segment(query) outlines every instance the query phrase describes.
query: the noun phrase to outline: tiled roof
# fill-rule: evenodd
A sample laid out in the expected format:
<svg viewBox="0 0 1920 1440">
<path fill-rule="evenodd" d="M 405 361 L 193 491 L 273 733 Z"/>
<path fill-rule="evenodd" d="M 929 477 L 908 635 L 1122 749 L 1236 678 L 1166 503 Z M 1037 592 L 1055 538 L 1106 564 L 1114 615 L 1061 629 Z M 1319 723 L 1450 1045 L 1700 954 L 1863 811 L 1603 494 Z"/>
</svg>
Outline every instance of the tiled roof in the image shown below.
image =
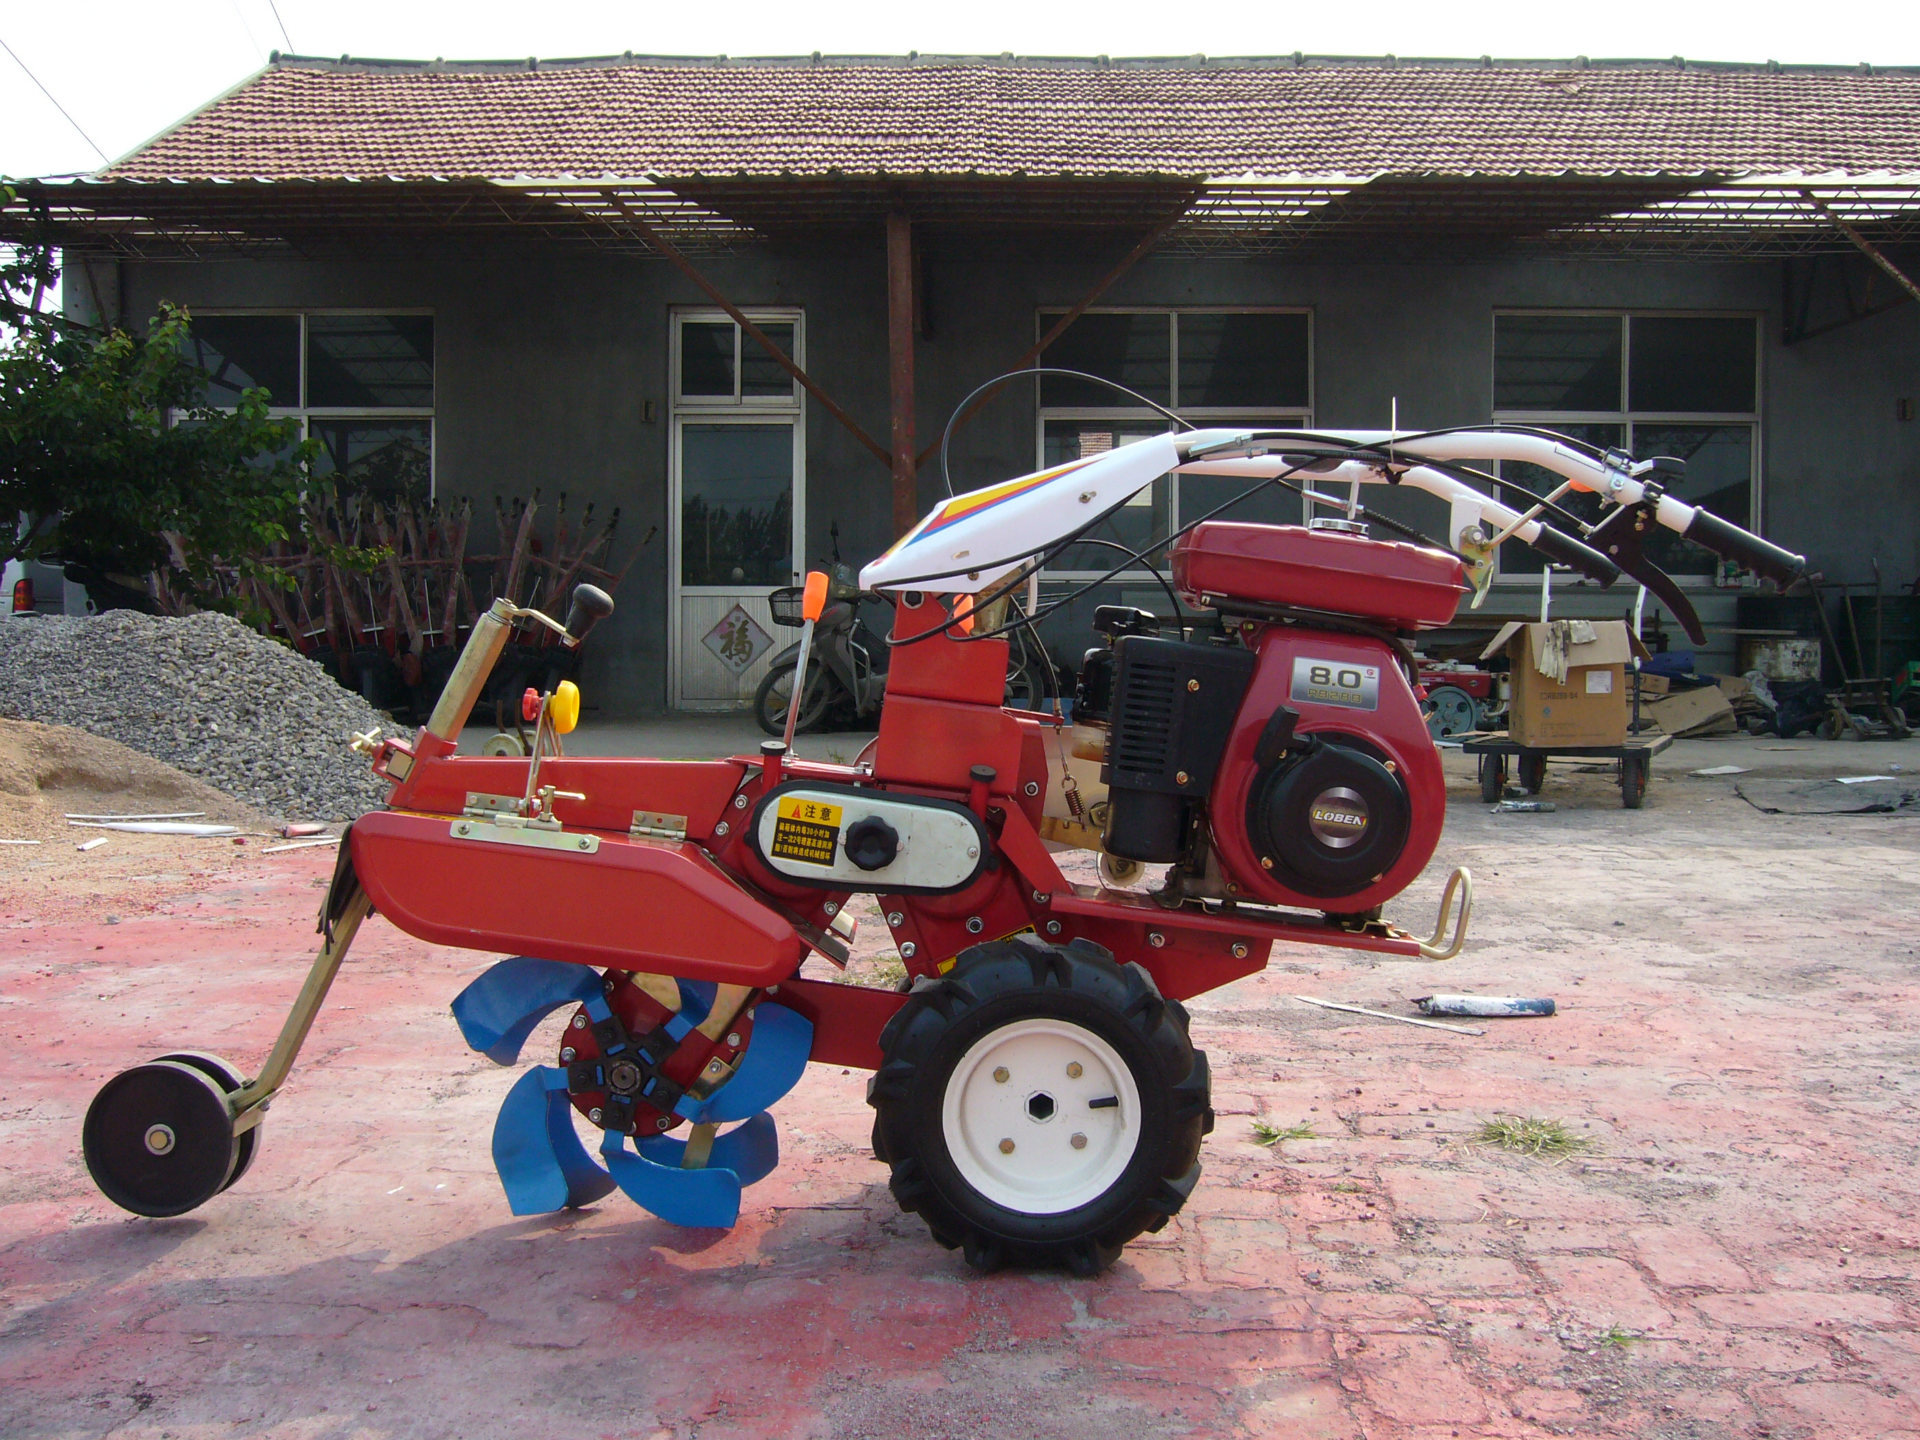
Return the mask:
<svg viewBox="0 0 1920 1440">
<path fill-rule="evenodd" d="M 1682 62 L 1453 62 L 1370 60 L 1045 61 L 938 58 L 741 61 L 614 60 L 467 64 L 320 61 L 285 57 L 103 172 L 128 180 L 562 179 L 624 180 L 735 176 L 1184 176 L 1198 179 L 1395 174 L 1461 176 L 1920 172 L 1920 71 L 1699 65 Z"/>
</svg>

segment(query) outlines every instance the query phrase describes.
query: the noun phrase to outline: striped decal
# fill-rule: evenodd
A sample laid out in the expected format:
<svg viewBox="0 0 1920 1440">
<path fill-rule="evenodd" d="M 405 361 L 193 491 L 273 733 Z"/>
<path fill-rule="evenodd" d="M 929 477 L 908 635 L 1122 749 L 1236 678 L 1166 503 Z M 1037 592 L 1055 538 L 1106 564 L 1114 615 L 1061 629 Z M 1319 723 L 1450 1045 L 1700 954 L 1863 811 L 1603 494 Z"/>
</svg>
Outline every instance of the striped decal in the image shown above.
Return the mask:
<svg viewBox="0 0 1920 1440">
<path fill-rule="evenodd" d="M 888 555 L 928 538 L 962 520 L 984 512 L 1085 466 L 1102 457 L 1091 456 L 1057 467 L 949 499 L 932 511 L 919 527 L 887 551 Z"/>
</svg>

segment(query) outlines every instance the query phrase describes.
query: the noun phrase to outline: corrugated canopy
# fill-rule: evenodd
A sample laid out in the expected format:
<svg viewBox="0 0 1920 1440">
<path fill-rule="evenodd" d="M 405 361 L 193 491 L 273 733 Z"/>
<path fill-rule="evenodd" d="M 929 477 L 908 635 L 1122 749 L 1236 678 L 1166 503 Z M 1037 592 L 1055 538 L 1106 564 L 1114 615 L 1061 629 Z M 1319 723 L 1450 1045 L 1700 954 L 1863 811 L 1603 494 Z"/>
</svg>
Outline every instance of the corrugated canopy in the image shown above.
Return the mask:
<svg viewBox="0 0 1920 1440">
<path fill-rule="evenodd" d="M 1180 214 L 1164 249 L 1229 254 L 1479 251 L 1800 253 L 1849 246 L 1814 199 L 1883 245 L 1920 241 L 1920 71 L 1653 62 L 1411 61 L 1308 58 L 1146 61 L 977 59 L 606 60 L 440 64 L 284 57 L 95 177 L 31 183 L 3 220 L 7 235 L 46 234 L 72 247 L 164 257 L 238 248 L 318 250 L 534 234 L 644 251 L 642 220 L 695 252 L 870 223 L 903 207 L 931 231 L 1133 231 Z"/>
</svg>

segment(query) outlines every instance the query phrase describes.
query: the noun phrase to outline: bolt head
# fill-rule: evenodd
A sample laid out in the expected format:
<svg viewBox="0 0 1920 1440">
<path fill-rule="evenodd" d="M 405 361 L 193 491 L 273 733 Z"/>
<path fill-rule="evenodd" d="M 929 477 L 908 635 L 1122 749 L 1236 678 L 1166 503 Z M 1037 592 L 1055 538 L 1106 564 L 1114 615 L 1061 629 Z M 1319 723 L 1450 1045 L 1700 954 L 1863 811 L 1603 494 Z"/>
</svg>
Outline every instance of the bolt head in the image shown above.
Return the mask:
<svg viewBox="0 0 1920 1440">
<path fill-rule="evenodd" d="M 1074 1079 L 1080 1078 L 1084 1072 L 1083 1067 L 1080 1062 L 1075 1061 L 1068 1064 L 1066 1068 L 1066 1073 L 1069 1078 Z"/>
<path fill-rule="evenodd" d="M 576 844 L 579 849 L 584 851 L 590 849 L 592 845 L 591 838 L 582 836 Z"/>
<path fill-rule="evenodd" d="M 1077 1132 L 1070 1136 L 1070 1144 L 1074 1149 L 1078 1150 L 1086 1148 L 1087 1142 L 1086 1134 Z"/>
<path fill-rule="evenodd" d="M 902 912 L 896 911 L 891 911 L 886 916 L 886 923 L 892 928 L 897 928 L 904 923 L 904 916 Z"/>
<path fill-rule="evenodd" d="M 999 1148 L 1002 1154 L 1009 1154 L 1013 1153 L 1016 1147 L 1014 1141 L 1010 1138 L 1003 1138 L 999 1143 Z"/>
<path fill-rule="evenodd" d="M 1195 693 L 1201 687 L 1197 678 L 1190 678 L 1186 687 L 1190 693 Z"/>
<path fill-rule="evenodd" d="M 731 1048 L 738 1048 L 741 1043 L 741 1036 L 736 1032 L 730 1032 L 726 1037 L 725 1044 Z"/>
<path fill-rule="evenodd" d="M 656 1121 L 656 1130 L 664 1131 L 670 1128 L 672 1123 L 669 1117 L 661 1116 Z"/>
<path fill-rule="evenodd" d="M 1249 952 L 1247 945 L 1241 942 L 1235 942 L 1231 948 L 1231 952 L 1234 958 L 1239 959 L 1245 959 Z"/>
<path fill-rule="evenodd" d="M 1047 934 L 1051 936 L 1056 936 L 1060 934 L 1062 929 L 1061 921 L 1053 920 L 1048 920 L 1044 927 Z"/>
<path fill-rule="evenodd" d="M 977 934 L 982 932 L 984 928 L 984 921 L 979 917 L 970 917 L 966 922 L 966 929 L 971 934 Z"/>
<path fill-rule="evenodd" d="M 1263 856 L 1260 861 L 1262 868 L 1266 870 L 1272 870 L 1274 863 L 1272 858 Z"/>
<path fill-rule="evenodd" d="M 1185 785 L 1189 783 L 1189 776 L 1188 772 L 1181 770 L 1176 773 L 1176 784 Z"/>
<path fill-rule="evenodd" d="M 978 858 L 979 850 L 977 845 L 969 845 L 966 849 L 966 855 L 968 859 Z"/>
<path fill-rule="evenodd" d="M 1039 786 L 1037 782 L 1029 781 L 1024 785 L 1024 792 L 1028 797 L 1033 797 L 1039 794 Z"/>
<path fill-rule="evenodd" d="M 588 1117 L 592 1123 L 598 1124 L 602 1121 L 603 1115 L 603 1110 L 597 1106 L 589 1110 Z"/>
<path fill-rule="evenodd" d="M 996 1083 L 1002 1084 L 1007 1083 L 1010 1078 L 1010 1073 L 1006 1066 L 995 1067 L 993 1073 L 993 1077 Z"/>
<path fill-rule="evenodd" d="M 717 838 L 723 838 L 730 833 L 730 827 L 727 821 L 719 821 L 714 828 L 714 833 Z"/>
<path fill-rule="evenodd" d="M 749 802 L 745 794 L 735 795 L 733 802 L 734 809 L 744 809 L 748 807 Z"/>
<path fill-rule="evenodd" d="M 166 1124 L 154 1124 L 148 1128 L 143 1138 L 145 1146 L 149 1153 L 158 1156 L 169 1154 L 175 1147 L 176 1139 L 174 1131 Z"/>
<path fill-rule="evenodd" d="M 572 1022 L 572 1028 L 577 1029 L 583 1029 L 587 1028 L 587 1021 L 585 1015 L 576 1015 Z"/>
<path fill-rule="evenodd" d="M 562 1063 L 571 1063 L 577 1058 L 577 1053 L 574 1047 L 566 1046 L 561 1049 L 559 1056 Z"/>
<path fill-rule="evenodd" d="M 1159 932 L 1150 932 L 1148 936 L 1148 941 L 1150 946 L 1155 949 L 1164 948 L 1166 941 L 1165 936 Z"/>
<path fill-rule="evenodd" d="M 836 902 L 828 901 L 822 905 L 822 913 L 830 918 L 837 913 L 839 907 Z"/>
<path fill-rule="evenodd" d="M 907 960 L 913 959 L 917 952 L 917 947 L 914 943 L 909 941 L 899 946 L 899 952 L 902 959 Z"/>
</svg>

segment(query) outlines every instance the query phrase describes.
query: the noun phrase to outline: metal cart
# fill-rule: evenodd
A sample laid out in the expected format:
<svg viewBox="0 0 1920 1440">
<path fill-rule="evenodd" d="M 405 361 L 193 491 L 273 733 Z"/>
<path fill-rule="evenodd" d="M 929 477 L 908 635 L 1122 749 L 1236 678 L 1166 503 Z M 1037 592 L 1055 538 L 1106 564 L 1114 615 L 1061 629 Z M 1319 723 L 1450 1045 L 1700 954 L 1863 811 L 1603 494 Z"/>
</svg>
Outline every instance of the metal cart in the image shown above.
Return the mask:
<svg viewBox="0 0 1920 1440">
<path fill-rule="evenodd" d="M 1490 804 L 1500 801 L 1507 782 L 1510 758 L 1520 787 L 1537 794 L 1544 781 L 1546 762 L 1550 757 L 1616 760 L 1624 808 L 1640 808 L 1647 788 L 1651 758 L 1672 744 L 1672 737 L 1663 733 L 1630 737 L 1620 746 L 1561 746 L 1533 747 L 1520 745 L 1505 731 L 1464 738 L 1462 752 L 1478 757 L 1481 798 Z"/>
</svg>

